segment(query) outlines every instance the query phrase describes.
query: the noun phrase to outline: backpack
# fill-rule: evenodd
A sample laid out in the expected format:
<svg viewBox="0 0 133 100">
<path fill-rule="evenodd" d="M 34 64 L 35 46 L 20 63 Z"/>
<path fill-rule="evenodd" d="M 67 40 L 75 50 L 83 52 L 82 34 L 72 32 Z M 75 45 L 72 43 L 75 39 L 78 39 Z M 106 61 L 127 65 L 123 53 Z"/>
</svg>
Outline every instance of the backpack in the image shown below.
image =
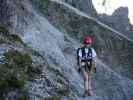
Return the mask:
<svg viewBox="0 0 133 100">
<path fill-rule="evenodd" d="M 82 63 L 83 61 L 88 68 L 89 66 L 91 70 L 92 62 L 92 49 L 91 48 L 81 47 L 83 48 L 78 48 L 77 51 L 77 61 L 79 66 L 80 61 L 79 63 L 79 60 L 80 58 Z M 82 57 L 79 57 L 79 53 L 80 49 L 82 53 Z"/>
</svg>

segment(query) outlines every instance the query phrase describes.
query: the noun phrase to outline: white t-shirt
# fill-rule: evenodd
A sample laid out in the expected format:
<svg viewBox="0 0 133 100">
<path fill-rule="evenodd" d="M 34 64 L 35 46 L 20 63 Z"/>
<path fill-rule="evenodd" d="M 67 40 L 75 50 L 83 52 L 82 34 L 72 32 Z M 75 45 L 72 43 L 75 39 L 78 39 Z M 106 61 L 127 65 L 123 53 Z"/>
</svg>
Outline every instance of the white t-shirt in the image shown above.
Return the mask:
<svg viewBox="0 0 133 100">
<path fill-rule="evenodd" d="M 97 55 L 94 49 L 92 48 L 91 47 L 92 53 L 92 57 L 94 62 L 96 62 L 96 57 Z M 78 56 L 81 57 L 82 57 L 82 50 L 80 49 L 78 53 Z M 86 47 L 85 50 L 86 54 L 88 51 L 88 49 Z"/>
</svg>

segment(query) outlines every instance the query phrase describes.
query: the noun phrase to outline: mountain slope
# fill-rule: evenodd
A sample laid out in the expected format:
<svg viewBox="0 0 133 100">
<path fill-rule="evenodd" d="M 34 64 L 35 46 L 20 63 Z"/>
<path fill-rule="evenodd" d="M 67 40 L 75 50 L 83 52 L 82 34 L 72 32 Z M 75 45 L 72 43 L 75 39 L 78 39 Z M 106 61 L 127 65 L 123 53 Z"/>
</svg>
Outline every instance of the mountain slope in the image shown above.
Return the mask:
<svg viewBox="0 0 133 100">
<path fill-rule="evenodd" d="M 133 45 L 132 40 L 121 33 L 116 31 L 113 29 L 102 23 L 93 17 L 91 17 L 75 8 L 64 2 L 55 2 L 55 0 L 50 1 L 48 0 L 44 1 L 38 0 L 29 0 L 31 1 L 24 0 L 17 2 L 14 0 L 11 1 L 7 0 L 8 2 L 7 4 L 11 6 L 14 10 L 13 18 L 16 18 L 12 22 L 12 27 L 10 26 L 11 31 L 15 31 L 15 33 L 22 33 L 18 35 L 20 35 L 25 43 L 35 49 L 41 54 L 42 58 L 35 58 L 35 61 L 39 61 L 42 66 L 43 64 L 43 70 L 42 68 L 43 73 L 37 79 L 33 80 L 27 82 L 28 90 L 30 94 L 30 100 L 37 100 L 48 99 L 57 100 L 73 100 L 77 99 L 82 100 L 88 99 L 93 100 L 132 100 L 133 94 L 132 89 L 133 85 L 132 68 L 132 49 Z M 78 47 L 81 46 L 82 37 L 87 34 L 88 34 L 94 37 L 93 45 L 98 53 L 97 66 L 97 72 L 94 76 L 92 82 L 93 97 L 83 98 L 79 96 L 83 93 L 83 80 L 81 76 L 77 72 L 76 67 L 77 69 L 75 52 Z M 126 64 L 124 61 L 127 59 Z"/>
</svg>

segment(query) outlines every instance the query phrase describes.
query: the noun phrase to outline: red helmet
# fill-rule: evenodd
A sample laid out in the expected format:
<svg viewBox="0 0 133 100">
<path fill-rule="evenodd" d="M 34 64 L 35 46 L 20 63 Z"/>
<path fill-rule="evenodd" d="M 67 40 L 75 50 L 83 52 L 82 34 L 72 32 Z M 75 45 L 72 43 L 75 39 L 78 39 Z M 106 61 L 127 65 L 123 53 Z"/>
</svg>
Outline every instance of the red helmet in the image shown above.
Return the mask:
<svg viewBox="0 0 133 100">
<path fill-rule="evenodd" d="M 91 44 L 92 42 L 92 38 L 89 36 L 85 36 L 84 39 L 84 44 Z"/>
</svg>

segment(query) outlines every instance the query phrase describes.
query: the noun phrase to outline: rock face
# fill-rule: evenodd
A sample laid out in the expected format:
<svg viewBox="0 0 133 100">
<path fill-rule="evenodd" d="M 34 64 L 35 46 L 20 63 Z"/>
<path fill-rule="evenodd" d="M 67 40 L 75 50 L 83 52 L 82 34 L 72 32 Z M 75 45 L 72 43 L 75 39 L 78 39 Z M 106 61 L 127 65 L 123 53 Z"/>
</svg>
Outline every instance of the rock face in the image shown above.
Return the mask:
<svg viewBox="0 0 133 100">
<path fill-rule="evenodd" d="M 81 0 L 28 0 L 30 1 L 24 0 L 19 1 L 13 0 L 7 0 L 6 4 L 13 8 L 13 18 L 15 18 L 12 22 L 11 27 L 9 27 L 12 32 L 18 33 L 26 44 L 35 49 L 39 54 L 37 57 L 33 56 L 33 61 L 40 63 L 41 66 L 43 66 L 41 75 L 32 80 L 27 81 L 26 86 L 29 92 L 30 100 L 41 100 L 45 99 L 58 100 L 89 100 L 132 100 L 133 96 L 133 82 L 132 71 L 133 73 L 132 65 L 133 55 L 132 51 L 133 47 L 133 40 L 121 33 L 113 29 L 96 19 L 98 16 L 92 5 L 91 0 L 85 0 L 85 2 L 81 2 Z M 91 35 L 94 41 L 92 46 L 95 48 L 98 55 L 97 64 L 97 73 L 93 76 L 92 84 L 93 96 L 85 98 L 79 97 L 83 92 L 83 80 L 80 74 L 77 73 L 76 56 L 76 49 L 81 46 L 83 35 Z M 101 21 L 108 21 L 107 17 L 106 19 Z M 1 21 L 2 24 L 7 21 Z M 5 15 L 2 13 L 1 17 Z M 118 13 L 116 12 L 115 17 Z"/>
<path fill-rule="evenodd" d="M 9 3 L 8 5 L 8 0 L 1 0 L 0 3 L 0 24 L 3 24 L 8 26 L 11 27 L 15 24 L 13 24 L 14 18 L 15 16 L 14 15 L 15 11 L 14 13 L 14 9 Z"/>
<path fill-rule="evenodd" d="M 79 0 L 60 0 L 65 2 L 80 10 L 86 13 L 91 16 L 96 17 L 97 15 L 96 11 L 95 10 L 93 5 L 92 0 L 83 0 L 85 1 Z"/>
<path fill-rule="evenodd" d="M 133 26 L 132 26 L 133 24 L 133 20 L 132 22 L 133 18 L 130 16 L 133 16 L 132 9 L 131 1 L 129 0 L 130 1 L 125 0 L 127 1 L 123 0 L 98 0 L 99 1 L 95 0 L 92 0 L 94 5 L 94 8 L 96 8 L 96 10 L 98 13 L 99 15 L 100 13 L 99 20 L 100 20 L 108 25 L 112 27 L 120 32 L 121 32 L 127 36 L 133 38 L 132 32 Z"/>
<path fill-rule="evenodd" d="M 5 23 L 3 21 L 7 19 L 9 19 L 8 14 L 9 13 L 7 13 L 9 9 L 7 9 L 7 5 L 8 6 L 6 2 L 6 0 L 1 0 L 0 7 L 0 22 L 1 22 Z"/>
<path fill-rule="evenodd" d="M 121 32 L 127 36 L 131 38 L 133 38 L 133 33 L 132 35 L 133 29 L 133 27 L 130 22 L 128 17 L 129 11 L 128 13 L 128 8 L 126 7 L 121 7 L 116 10 L 115 11 L 111 16 L 109 16 L 105 14 L 99 16 L 99 20 L 100 20 L 105 23 L 112 27 L 120 32 Z"/>
</svg>

